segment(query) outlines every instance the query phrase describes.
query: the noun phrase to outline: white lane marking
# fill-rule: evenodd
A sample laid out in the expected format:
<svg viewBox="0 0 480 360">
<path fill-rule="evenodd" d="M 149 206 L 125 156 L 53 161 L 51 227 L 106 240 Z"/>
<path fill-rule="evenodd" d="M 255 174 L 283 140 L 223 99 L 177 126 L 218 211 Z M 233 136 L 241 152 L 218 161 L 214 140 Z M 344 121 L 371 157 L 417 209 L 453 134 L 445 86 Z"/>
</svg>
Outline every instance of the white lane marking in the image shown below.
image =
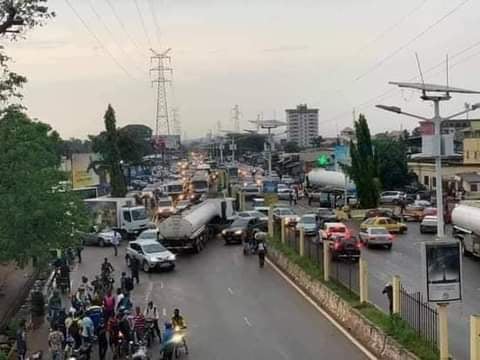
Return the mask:
<svg viewBox="0 0 480 360">
<path fill-rule="evenodd" d="M 230 287 L 227 289 L 230 294 L 232 295 L 235 293 L 233 291 Z"/>
<path fill-rule="evenodd" d="M 166 316 L 166 308 L 163 308 L 162 310 L 162 314 L 165 318 Z"/>
<path fill-rule="evenodd" d="M 308 295 L 291 280 L 274 264 L 266 257 L 266 262 L 288 283 L 301 295 L 310 303 L 314 306 L 317 311 L 318 311 L 329 321 L 341 332 L 371 360 L 378 360 L 378 358 L 372 353 L 356 339 L 339 323 L 333 318 L 324 310 Z"/>
<path fill-rule="evenodd" d="M 149 281 L 148 286 L 145 297 L 145 301 L 148 305 L 148 303 L 150 299 L 151 294 L 153 290 L 153 282 L 150 282 Z"/>
<path fill-rule="evenodd" d="M 248 325 L 246 326 L 252 327 L 252 325 L 249 321 L 247 317 L 244 317 L 245 323 Z"/>
</svg>

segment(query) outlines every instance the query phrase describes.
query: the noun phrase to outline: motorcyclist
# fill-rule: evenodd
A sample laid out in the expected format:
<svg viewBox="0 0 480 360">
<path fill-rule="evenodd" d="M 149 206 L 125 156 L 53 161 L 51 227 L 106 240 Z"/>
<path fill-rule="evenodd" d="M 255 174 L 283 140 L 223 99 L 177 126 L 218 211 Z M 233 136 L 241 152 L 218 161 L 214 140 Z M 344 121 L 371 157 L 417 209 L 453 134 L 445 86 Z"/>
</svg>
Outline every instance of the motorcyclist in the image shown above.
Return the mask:
<svg viewBox="0 0 480 360">
<path fill-rule="evenodd" d="M 110 275 L 114 270 L 114 269 L 112 265 L 108 260 L 108 258 L 104 258 L 104 262 L 102 263 L 101 268 L 102 277 L 106 275 L 108 278 Z"/>
<path fill-rule="evenodd" d="M 266 247 L 263 241 L 262 241 L 260 242 L 259 242 L 257 250 L 259 261 L 259 266 L 262 267 L 264 266 L 265 257 L 266 253 Z"/>
<path fill-rule="evenodd" d="M 159 318 L 158 308 L 154 305 L 153 301 L 149 301 L 144 311 L 144 314 L 147 322 L 151 321 L 153 325 L 153 329 L 158 337 L 160 342 L 161 342 L 161 334 L 158 322 Z"/>
<path fill-rule="evenodd" d="M 160 348 L 160 352 L 163 353 L 163 360 L 172 360 L 175 346 L 173 342 L 173 338 L 174 332 L 173 328 L 172 323 L 166 321 L 165 326 L 163 340 L 162 344 Z"/>
<path fill-rule="evenodd" d="M 175 332 L 182 332 L 187 328 L 186 323 L 178 308 L 177 308 L 175 309 L 174 310 L 174 314 L 171 320 L 172 322 L 173 328 Z M 188 354 L 188 347 L 187 345 L 185 336 L 182 336 L 182 339 L 185 350 L 185 353 Z"/>
</svg>

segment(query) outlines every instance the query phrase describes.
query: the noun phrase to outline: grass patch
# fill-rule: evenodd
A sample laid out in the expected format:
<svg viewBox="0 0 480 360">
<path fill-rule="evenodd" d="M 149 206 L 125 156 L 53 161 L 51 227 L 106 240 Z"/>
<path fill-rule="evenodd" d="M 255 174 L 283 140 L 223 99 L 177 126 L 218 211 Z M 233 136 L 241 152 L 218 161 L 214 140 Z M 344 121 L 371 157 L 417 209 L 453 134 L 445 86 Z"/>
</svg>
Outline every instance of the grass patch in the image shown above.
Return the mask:
<svg viewBox="0 0 480 360">
<path fill-rule="evenodd" d="M 275 236 L 269 240 L 269 244 L 282 253 L 291 261 L 300 267 L 312 278 L 321 282 L 355 308 L 359 310 L 364 316 L 407 349 L 423 360 L 438 360 L 439 356 L 438 351 L 434 350 L 433 346 L 420 337 L 411 326 L 397 315 L 390 316 L 371 304 L 360 304 L 359 296 L 337 282 L 333 281 L 325 282 L 323 278 L 323 269 L 319 268 L 309 257 L 302 257 L 286 244 L 282 244 L 278 236 Z"/>
</svg>

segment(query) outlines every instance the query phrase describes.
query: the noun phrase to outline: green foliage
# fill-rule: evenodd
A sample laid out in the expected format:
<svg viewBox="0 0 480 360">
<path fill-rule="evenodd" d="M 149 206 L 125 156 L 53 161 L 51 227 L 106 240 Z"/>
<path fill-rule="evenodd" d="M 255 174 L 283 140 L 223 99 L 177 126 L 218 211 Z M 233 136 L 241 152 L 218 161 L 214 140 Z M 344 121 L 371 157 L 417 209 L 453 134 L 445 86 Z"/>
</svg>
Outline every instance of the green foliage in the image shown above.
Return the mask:
<svg viewBox="0 0 480 360">
<path fill-rule="evenodd" d="M 80 153 L 92 153 L 92 141 L 88 140 L 84 140 L 75 138 L 71 138 L 67 140 L 62 140 L 60 146 L 59 150 L 62 155 L 69 157 L 73 154 Z"/>
<path fill-rule="evenodd" d="M 119 130 L 118 129 L 119 147 L 121 158 L 125 163 L 133 165 L 139 165 L 143 163 L 143 157 L 154 153 L 150 140 L 153 132 L 150 128 L 144 125 L 127 125 Z"/>
<path fill-rule="evenodd" d="M 404 140 L 402 139 L 381 138 L 374 140 L 375 151 L 377 162 L 379 179 L 382 185 L 383 189 L 394 189 L 401 188 L 409 184 L 411 180 L 408 169 L 407 160 L 407 148 Z"/>
<path fill-rule="evenodd" d="M 69 247 L 78 241 L 78 230 L 82 230 L 86 227 L 88 218 L 83 203 L 71 192 L 54 191 L 60 181 L 66 180 L 66 175 L 59 170 L 60 159 L 58 151 L 59 137 L 47 124 L 31 121 L 27 115 L 14 108 L 7 108 L 0 118 L 0 261 L 9 261 L 13 260 L 22 265 L 34 257 L 41 262 L 48 258 L 49 249 Z"/>
<path fill-rule="evenodd" d="M 377 206 L 379 195 L 379 183 L 376 158 L 375 159 L 370 132 L 367 121 L 363 114 L 360 114 L 359 119 L 354 125 L 355 126 L 356 142 L 350 142 L 351 166 L 344 166 L 349 176 L 355 183 L 360 204 L 365 208 L 373 208 Z"/>
<path fill-rule="evenodd" d="M 300 151 L 301 149 L 299 145 L 297 143 L 293 142 L 287 142 L 284 146 L 284 151 L 288 153 L 296 153 Z"/>
</svg>

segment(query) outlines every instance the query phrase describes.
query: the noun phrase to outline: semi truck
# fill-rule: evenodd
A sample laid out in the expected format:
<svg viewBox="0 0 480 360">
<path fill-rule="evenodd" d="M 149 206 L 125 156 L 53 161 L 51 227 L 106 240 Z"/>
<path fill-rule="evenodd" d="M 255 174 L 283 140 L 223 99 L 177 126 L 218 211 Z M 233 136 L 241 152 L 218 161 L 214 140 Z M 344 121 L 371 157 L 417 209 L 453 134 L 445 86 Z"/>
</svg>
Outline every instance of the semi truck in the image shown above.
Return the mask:
<svg viewBox="0 0 480 360">
<path fill-rule="evenodd" d="M 150 223 L 145 207 L 135 205 L 135 199 L 131 198 L 98 197 L 98 198 L 84 200 L 85 203 L 93 218 L 95 232 L 97 233 L 99 245 L 104 245 L 111 242 L 111 236 L 113 231 L 118 231 L 124 239 L 133 238 L 146 229 L 147 229 Z"/>
<path fill-rule="evenodd" d="M 189 210 L 177 215 L 173 215 L 166 219 L 158 225 L 159 239 L 162 244 L 169 249 L 182 251 L 185 250 L 192 250 L 196 253 L 200 252 L 205 246 L 208 239 L 212 237 L 232 221 L 234 217 L 234 198 L 218 198 L 216 199 L 208 199 L 200 204 L 193 207 Z"/>
<path fill-rule="evenodd" d="M 480 208 L 472 206 L 460 204 L 453 209 L 451 214 L 452 226 L 452 234 L 455 239 L 459 240 L 462 246 L 462 251 L 465 256 L 471 256 L 480 257 Z"/>
</svg>

